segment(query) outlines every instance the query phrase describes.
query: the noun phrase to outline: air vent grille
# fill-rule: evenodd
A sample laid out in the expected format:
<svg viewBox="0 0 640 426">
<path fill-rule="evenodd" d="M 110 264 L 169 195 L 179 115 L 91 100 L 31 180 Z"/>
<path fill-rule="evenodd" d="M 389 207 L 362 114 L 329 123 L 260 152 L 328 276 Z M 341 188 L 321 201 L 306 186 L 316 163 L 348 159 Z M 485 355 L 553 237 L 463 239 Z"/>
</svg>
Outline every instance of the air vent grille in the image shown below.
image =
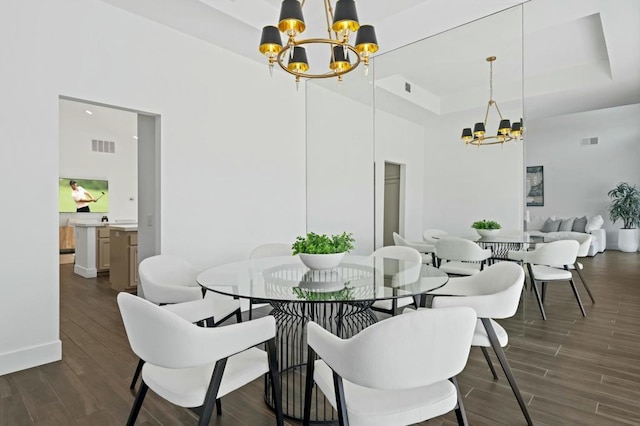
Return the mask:
<svg viewBox="0 0 640 426">
<path fill-rule="evenodd" d="M 581 141 L 581 146 L 587 146 L 598 145 L 599 142 L 597 137 L 592 137 L 588 138 L 582 138 Z"/>
<path fill-rule="evenodd" d="M 91 143 L 92 150 L 93 152 L 97 152 L 113 154 L 115 153 L 115 142 L 113 141 L 107 141 L 92 139 L 92 145 Z"/>
<path fill-rule="evenodd" d="M 409 82 L 405 82 L 405 90 L 407 93 L 411 93 L 411 84 Z"/>
</svg>

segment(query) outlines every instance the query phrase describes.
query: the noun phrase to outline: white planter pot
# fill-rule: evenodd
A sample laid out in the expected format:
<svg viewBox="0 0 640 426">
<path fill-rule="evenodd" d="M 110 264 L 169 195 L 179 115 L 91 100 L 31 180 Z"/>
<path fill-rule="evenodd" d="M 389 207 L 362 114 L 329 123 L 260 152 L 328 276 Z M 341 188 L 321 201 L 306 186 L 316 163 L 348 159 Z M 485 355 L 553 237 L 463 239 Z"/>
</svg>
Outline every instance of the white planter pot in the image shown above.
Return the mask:
<svg viewBox="0 0 640 426">
<path fill-rule="evenodd" d="M 620 229 L 618 235 L 618 247 L 620 251 L 627 252 L 637 252 L 639 245 L 638 238 L 637 229 Z"/>
<path fill-rule="evenodd" d="M 300 253 L 299 255 L 300 259 L 304 265 L 313 270 L 323 270 L 336 268 L 340 263 L 345 254 L 344 251 L 343 253 L 327 254 L 310 254 Z"/>
<path fill-rule="evenodd" d="M 500 231 L 500 229 L 476 229 L 477 233 L 482 237 L 493 237 L 497 236 Z"/>
</svg>

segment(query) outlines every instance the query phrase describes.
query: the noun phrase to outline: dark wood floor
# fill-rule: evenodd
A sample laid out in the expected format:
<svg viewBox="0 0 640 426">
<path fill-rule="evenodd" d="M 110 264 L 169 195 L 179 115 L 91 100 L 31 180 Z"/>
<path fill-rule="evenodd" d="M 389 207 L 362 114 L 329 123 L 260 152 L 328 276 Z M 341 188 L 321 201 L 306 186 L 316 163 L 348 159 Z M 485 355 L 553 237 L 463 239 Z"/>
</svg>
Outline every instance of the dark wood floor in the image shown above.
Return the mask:
<svg viewBox="0 0 640 426">
<path fill-rule="evenodd" d="M 506 352 L 536 425 L 640 425 L 640 255 L 609 251 L 584 260 L 586 275 L 596 298 L 597 304 L 591 304 L 585 291 L 581 290 L 588 316 L 582 317 L 568 284 L 556 284 L 549 289 L 546 305 L 548 320 L 542 322 L 534 297 L 527 291 L 518 315 L 501 323 L 510 331 L 510 341 Z M 115 294 L 105 278 L 85 279 L 72 274 L 72 265 L 61 265 L 61 337 L 63 344 L 63 360 L 58 362 L 0 377 L 0 425 L 124 425 L 134 399 L 128 387 L 137 359 L 130 350 L 115 301 Z M 525 425 L 524 419 L 498 363 L 499 381 L 493 380 L 480 351 L 474 348 L 464 372 L 458 377 L 471 425 Z M 276 422 L 262 400 L 262 381 L 258 380 L 223 398 L 224 414 L 212 420 L 212 424 L 230 426 L 244 425 L 251 426 L 272 425 Z M 137 425 L 195 425 L 197 420 L 190 411 L 172 406 L 149 392 Z M 455 425 L 455 416 L 449 414 L 422 424 L 429 425 Z"/>
</svg>

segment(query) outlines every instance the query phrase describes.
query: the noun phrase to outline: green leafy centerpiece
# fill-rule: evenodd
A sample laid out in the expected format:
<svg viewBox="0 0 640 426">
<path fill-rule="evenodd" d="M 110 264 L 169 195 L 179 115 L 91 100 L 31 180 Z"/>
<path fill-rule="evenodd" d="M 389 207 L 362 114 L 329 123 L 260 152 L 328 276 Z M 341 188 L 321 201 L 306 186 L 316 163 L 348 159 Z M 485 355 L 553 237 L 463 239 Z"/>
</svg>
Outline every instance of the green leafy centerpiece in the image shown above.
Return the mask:
<svg viewBox="0 0 640 426">
<path fill-rule="evenodd" d="M 482 237 L 492 237 L 498 234 L 502 226 L 498 222 L 491 220 L 481 220 L 473 223 L 472 226 L 478 233 Z"/>
<path fill-rule="evenodd" d="M 313 270 L 317 270 L 332 269 L 338 266 L 344 255 L 346 253 L 353 249 L 355 240 L 352 235 L 345 232 L 329 236 L 322 234 L 318 234 L 310 232 L 305 236 L 298 236 L 292 246 L 293 255 L 298 255 L 305 266 Z"/>
</svg>

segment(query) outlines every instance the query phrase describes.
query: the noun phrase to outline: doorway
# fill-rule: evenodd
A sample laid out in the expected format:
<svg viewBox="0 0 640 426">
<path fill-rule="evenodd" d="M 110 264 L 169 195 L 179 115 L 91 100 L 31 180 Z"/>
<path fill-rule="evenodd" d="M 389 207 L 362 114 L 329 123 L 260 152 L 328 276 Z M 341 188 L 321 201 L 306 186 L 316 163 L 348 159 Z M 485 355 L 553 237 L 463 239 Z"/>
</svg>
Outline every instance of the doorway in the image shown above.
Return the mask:
<svg viewBox="0 0 640 426">
<path fill-rule="evenodd" d="M 92 221 L 101 221 L 105 215 L 110 223 L 138 223 L 138 260 L 160 252 L 160 116 L 137 110 L 61 96 L 59 100 L 59 178 L 67 184 L 69 179 L 99 180 L 106 183 L 108 190 L 102 201 L 108 201 L 98 208 L 98 203 L 91 204 L 100 212 L 78 213 L 62 205 L 69 197 L 60 182 L 60 200 L 59 217 L 61 253 L 69 250 L 69 241 L 61 237 L 75 220 Z M 95 253 L 96 259 L 96 273 L 101 263 L 99 253 Z M 60 263 L 69 262 L 68 256 L 63 256 Z"/>
<path fill-rule="evenodd" d="M 385 166 L 384 173 L 385 177 L 384 198 L 383 223 L 383 246 L 394 245 L 393 236 L 393 232 L 400 233 L 401 219 L 401 201 L 402 179 L 402 169 L 400 164 L 385 162 Z"/>
</svg>

